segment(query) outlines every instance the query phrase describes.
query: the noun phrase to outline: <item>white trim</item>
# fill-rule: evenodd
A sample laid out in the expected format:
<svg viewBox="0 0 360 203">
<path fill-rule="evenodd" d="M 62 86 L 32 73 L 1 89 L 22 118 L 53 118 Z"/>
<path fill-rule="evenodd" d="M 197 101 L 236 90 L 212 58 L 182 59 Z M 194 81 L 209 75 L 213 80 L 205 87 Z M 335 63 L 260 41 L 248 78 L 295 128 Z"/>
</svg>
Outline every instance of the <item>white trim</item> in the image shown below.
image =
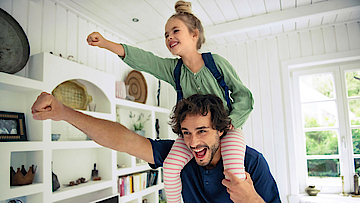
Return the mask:
<svg viewBox="0 0 360 203">
<path fill-rule="evenodd" d="M 329 54 L 316 56 L 306 57 L 298 59 L 281 61 L 282 87 L 285 118 L 287 138 L 288 144 L 289 153 L 289 157 L 294 157 L 293 159 L 289 159 L 289 168 L 292 173 L 290 177 L 298 177 L 299 174 L 298 169 L 297 159 L 298 157 L 296 153 L 297 149 L 296 142 L 294 135 L 294 129 L 293 125 L 295 120 L 293 112 L 294 112 L 294 108 L 293 104 L 294 96 L 292 93 L 292 84 L 290 78 L 291 70 L 298 68 L 302 68 L 316 66 L 321 65 L 338 63 L 342 63 L 359 60 L 360 58 L 360 50 L 354 50 L 356 51 L 351 51 Z M 299 194 L 299 181 L 295 178 L 290 178 L 290 187 L 289 202 L 298 202 L 298 199 L 292 197 L 297 197 Z"/>
</svg>

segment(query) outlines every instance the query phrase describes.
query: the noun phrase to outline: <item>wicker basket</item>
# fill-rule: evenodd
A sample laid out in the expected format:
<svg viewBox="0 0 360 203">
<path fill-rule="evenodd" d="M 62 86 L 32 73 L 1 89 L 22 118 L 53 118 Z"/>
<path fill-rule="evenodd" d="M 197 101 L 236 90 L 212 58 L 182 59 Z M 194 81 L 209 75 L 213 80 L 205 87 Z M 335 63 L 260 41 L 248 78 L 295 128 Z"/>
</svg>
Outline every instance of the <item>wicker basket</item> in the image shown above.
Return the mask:
<svg viewBox="0 0 360 203">
<path fill-rule="evenodd" d="M 86 87 L 82 84 L 75 80 L 70 80 L 62 83 L 55 88 L 52 92 L 55 98 L 56 98 L 65 105 L 75 109 L 84 110 L 86 110 L 88 105 L 92 100 L 92 98 L 87 92 Z"/>
</svg>

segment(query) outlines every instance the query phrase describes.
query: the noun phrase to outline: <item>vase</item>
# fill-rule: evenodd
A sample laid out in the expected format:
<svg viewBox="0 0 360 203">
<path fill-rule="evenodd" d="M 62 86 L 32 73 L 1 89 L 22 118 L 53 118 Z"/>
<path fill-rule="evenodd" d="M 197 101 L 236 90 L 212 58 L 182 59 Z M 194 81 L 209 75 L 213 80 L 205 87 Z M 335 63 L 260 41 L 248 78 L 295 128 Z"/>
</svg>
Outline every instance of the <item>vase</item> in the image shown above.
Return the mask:
<svg viewBox="0 0 360 203">
<path fill-rule="evenodd" d="M 144 137 L 145 137 L 145 131 L 143 130 L 136 130 L 135 133 L 136 133 Z"/>
<path fill-rule="evenodd" d="M 312 185 L 308 186 L 305 190 L 308 194 L 310 196 L 317 196 L 317 194 L 321 191 L 317 189 L 316 189 L 314 185 Z"/>
</svg>

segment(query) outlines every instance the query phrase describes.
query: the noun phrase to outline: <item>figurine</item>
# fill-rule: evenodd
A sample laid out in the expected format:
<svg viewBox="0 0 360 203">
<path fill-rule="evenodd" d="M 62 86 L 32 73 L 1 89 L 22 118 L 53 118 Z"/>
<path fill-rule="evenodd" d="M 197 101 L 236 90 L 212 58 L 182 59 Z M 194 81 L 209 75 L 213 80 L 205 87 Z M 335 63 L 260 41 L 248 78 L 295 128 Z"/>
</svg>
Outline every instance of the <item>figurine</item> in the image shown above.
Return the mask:
<svg viewBox="0 0 360 203">
<path fill-rule="evenodd" d="M 159 134 L 159 127 L 160 129 L 159 123 L 159 119 L 156 119 L 156 124 L 155 124 L 157 136 L 156 139 L 160 139 Z"/>
<path fill-rule="evenodd" d="M 161 84 L 160 80 L 158 80 L 158 84 L 159 84 L 157 92 L 157 106 L 160 106 L 160 97 L 159 99 L 160 95 L 160 90 Z"/>
</svg>

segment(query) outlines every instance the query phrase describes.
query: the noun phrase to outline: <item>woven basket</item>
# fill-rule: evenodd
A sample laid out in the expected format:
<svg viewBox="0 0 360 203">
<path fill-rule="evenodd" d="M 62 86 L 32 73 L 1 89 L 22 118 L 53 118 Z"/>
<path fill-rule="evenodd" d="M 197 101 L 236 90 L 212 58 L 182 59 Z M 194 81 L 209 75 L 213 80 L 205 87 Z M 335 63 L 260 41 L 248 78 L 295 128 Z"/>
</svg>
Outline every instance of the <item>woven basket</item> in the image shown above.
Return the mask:
<svg viewBox="0 0 360 203">
<path fill-rule="evenodd" d="M 75 109 L 84 110 L 86 110 L 88 105 L 92 100 L 92 98 L 87 92 L 86 87 L 82 84 L 75 80 L 70 80 L 62 83 L 55 88 L 52 92 L 52 93 L 56 99 L 57 99 L 65 105 Z"/>
</svg>

